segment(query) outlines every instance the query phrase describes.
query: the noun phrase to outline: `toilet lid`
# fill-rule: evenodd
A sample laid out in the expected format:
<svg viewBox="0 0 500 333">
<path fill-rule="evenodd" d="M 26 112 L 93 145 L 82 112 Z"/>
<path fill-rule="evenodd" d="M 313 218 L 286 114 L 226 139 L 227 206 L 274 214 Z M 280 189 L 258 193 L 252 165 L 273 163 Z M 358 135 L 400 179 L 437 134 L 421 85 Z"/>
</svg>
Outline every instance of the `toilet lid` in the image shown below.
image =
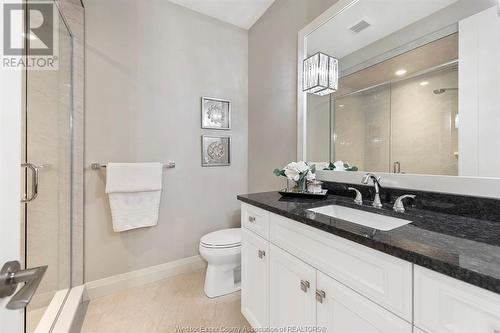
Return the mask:
<svg viewBox="0 0 500 333">
<path fill-rule="evenodd" d="M 225 229 L 209 233 L 203 236 L 200 241 L 200 244 L 205 247 L 233 247 L 241 245 L 241 228 L 231 228 L 229 229 Z"/>
</svg>

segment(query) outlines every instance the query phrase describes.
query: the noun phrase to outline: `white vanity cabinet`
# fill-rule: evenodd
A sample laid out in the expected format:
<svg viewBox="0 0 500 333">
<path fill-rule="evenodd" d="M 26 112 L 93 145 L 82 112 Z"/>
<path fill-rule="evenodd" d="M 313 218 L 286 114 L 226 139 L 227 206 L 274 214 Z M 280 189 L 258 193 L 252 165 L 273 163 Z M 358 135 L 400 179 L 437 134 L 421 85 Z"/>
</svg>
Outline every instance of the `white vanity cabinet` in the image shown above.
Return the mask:
<svg viewBox="0 0 500 333">
<path fill-rule="evenodd" d="M 242 264 L 241 277 L 241 311 L 253 328 L 265 328 L 269 327 L 269 242 L 246 228 L 242 228 L 242 245 L 241 260 Z"/>
<path fill-rule="evenodd" d="M 310 327 L 325 328 L 330 333 L 412 333 L 500 333 L 500 295 L 418 266 L 373 249 L 289 219 L 245 204 L 242 208 L 242 218 L 257 216 L 253 223 L 243 221 L 242 258 L 242 313 L 254 328 L 263 328 L 307 331 Z M 265 258 L 259 258 L 259 250 L 265 251 Z"/>
<path fill-rule="evenodd" d="M 500 333 L 500 296 L 491 292 L 421 267 L 415 266 L 414 274 L 415 278 L 414 286 L 415 312 L 415 326 L 428 333 Z"/>
<path fill-rule="evenodd" d="M 275 214 L 270 214 L 270 241 L 274 244 L 311 265 L 395 314 L 410 322 L 412 318 L 412 264 L 405 261 L 337 236 Z"/>
<path fill-rule="evenodd" d="M 270 327 L 306 331 L 316 327 L 330 333 L 360 332 L 365 333 L 412 333 L 412 325 L 374 303 L 337 281 L 276 246 L 271 243 L 270 250 Z"/>
<path fill-rule="evenodd" d="M 252 206 L 242 203 L 242 295 L 241 304 L 242 312 L 253 328 L 277 328 L 289 330 L 310 330 L 316 327 L 326 327 L 329 332 L 362 332 L 411 333 L 411 324 L 365 296 L 373 290 L 374 298 L 381 302 L 406 311 L 407 307 L 411 308 L 411 301 L 406 292 L 400 292 L 403 286 L 411 293 L 411 264 L 316 229 Z M 343 281 L 353 282 L 346 286 Z M 322 299 L 321 290 L 325 293 Z"/>
</svg>

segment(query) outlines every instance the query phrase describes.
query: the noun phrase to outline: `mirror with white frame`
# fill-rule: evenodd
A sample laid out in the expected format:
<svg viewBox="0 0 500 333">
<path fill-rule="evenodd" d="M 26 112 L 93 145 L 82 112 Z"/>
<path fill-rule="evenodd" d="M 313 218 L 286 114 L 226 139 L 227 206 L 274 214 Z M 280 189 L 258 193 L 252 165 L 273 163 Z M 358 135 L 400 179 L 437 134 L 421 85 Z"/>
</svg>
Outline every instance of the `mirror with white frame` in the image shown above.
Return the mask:
<svg viewBox="0 0 500 333">
<path fill-rule="evenodd" d="M 363 172 L 401 174 L 500 178 L 500 7 L 497 0 L 341 0 L 299 33 L 298 132 L 298 158 L 317 163 L 343 161 Z M 310 69 L 302 62 L 319 52 L 338 59 L 338 86 L 335 92 L 328 94 L 304 92 L 304 78 Z"/>
</svg>

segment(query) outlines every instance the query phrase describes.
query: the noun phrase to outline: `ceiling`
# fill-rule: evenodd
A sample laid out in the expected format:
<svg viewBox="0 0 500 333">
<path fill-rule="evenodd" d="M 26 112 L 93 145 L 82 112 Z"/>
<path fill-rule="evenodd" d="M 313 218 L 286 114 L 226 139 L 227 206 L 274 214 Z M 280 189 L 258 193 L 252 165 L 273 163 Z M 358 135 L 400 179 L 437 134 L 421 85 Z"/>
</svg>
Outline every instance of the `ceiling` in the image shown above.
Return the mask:
<svg viewBox="0 0 500 333">
<path fill-rule="evenodd" d="M 384 0 L 382 1 L 366 1 L 358 2 L 347 10 L 339 14 L 308 36 L 307 41 L 308 55 L 320 51 L 324 52 L 339 59 L 349 54 L 384 37 L 428 16 L 437 11 L 444 8 L 458 0 Z M 367 29 L 357 33 L 352 32 L 349 28 L 363 20 L 371 24 Z M 381 2 L 384 6 L 381 11 Z"/>
<path fill-rule="evenodd" d="M 192 10 L 215 18 L 231 24 L 235 25 L 244 29 L 248 29 L 261 17 L 274 1 L 275 0 L 169 0 L 172 2 L 188 8 Z"/>
<path fill-rule="evenodd" d="M 410 51 L 347 76 L 340 79 L 339 84 L 339 90 L 333 95 L 339 97 L 371 87 L 385 83 L 396 82 L 399 80 L 404 80 L 417 74 L 436 67 L 456 61 L 458 58 L 458 32 Z M 406 74 L 398 77 L 395 72 L 402 69 L 407 70 Z"/>
</svg>

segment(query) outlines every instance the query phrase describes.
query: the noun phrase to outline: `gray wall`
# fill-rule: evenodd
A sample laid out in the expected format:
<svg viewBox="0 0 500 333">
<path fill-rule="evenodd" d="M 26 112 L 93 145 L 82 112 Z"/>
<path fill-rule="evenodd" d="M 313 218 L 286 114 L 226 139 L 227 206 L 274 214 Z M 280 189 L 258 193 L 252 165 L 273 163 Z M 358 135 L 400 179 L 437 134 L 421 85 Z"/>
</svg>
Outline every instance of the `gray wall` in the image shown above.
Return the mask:
<svg viewBox="0 0 500 333">
<path fill-rule="evenodd" d="M 208 232 L 239 225 L 239 205 L 236 199 L 237 194 L 247 192 L 247 149 L 248 35 L 246 31 L 162 0 L 87 0 L 86 5 L 86 166 L 95 161 L 176 161 L 177 168 L 164 171 L 164 191 L 162 197 L 159 224 L 155 227 L 120 233 L 113 233 L 107 197 L 104 192 L 105 171 L 85 171 L 85 280 L 90 281 L 198 254 L 199 237 Z M 232 131 L 211 131 L 212 134 L 230 135 L 232 139 L 232 165 L 228 167 L 201 168 L 200 134 L 211 132 L 200 128 L 200 97 L 204 95 L 232 100 Z"/>
<path fill-rule="evenodd" d="M 271 174 L 274 168 L 281 167 L 291 161 L 295 161 L 297 157 L 297 47 L 298 32 L 338 0 L 277 0 L 249 31 L 249 91 L 249 119 L 248 182 L 250 192 L 274 190 L 284 186 L 284 181 Z"/>
</svg>

